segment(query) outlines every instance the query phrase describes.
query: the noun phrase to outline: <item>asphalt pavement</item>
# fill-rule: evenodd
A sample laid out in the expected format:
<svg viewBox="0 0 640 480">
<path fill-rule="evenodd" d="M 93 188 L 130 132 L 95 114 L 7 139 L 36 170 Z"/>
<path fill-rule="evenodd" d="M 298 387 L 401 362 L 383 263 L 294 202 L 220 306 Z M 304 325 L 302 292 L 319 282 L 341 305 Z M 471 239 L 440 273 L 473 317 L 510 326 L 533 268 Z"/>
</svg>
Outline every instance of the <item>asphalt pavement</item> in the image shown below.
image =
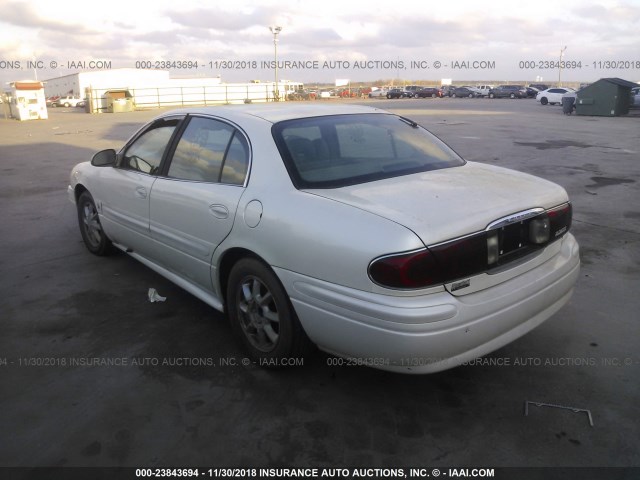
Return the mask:
<svg viewBox="0 0 640 480">
<path fill-rule="evenodd" d="M 573 232 L 581 246 L 582 272 L 571 301 L 546 323 L 515 342 L 471 364 L 433 375 L 409 376 L 354 366 L 335 366 L 332 357 L 316 351 L 302 365 L 270 372 L 248 362 L 222 315 L 121 252 L 105 259 L 92 256 L 82 244 L 74 208 L 66 194 L 70 169 L 102 148 L 118 147 L 158 111 L 89 115 L 74 109 L 53 109 L 48 120 L 22 122 L 0 119 L 0 466 L 198 466 L 202 467 L 481 466 L 640 466 L 637 440 L 640 436 L 640 330 L 637 317 L 640 310 L 640 115 L 616 118 L 564 116 L 560 106 L 542 106 L 533 100 L 446 99 L 356 100 L 410 117 L 433 131 L 466 159 L 508 167 L 552 180 L 568 189 L 574 208 Z M 146 293 L 151 286 L 168 300 L 150 304 Z M 569 410 L 537 404 L 573 407 Z"/>
</svg>

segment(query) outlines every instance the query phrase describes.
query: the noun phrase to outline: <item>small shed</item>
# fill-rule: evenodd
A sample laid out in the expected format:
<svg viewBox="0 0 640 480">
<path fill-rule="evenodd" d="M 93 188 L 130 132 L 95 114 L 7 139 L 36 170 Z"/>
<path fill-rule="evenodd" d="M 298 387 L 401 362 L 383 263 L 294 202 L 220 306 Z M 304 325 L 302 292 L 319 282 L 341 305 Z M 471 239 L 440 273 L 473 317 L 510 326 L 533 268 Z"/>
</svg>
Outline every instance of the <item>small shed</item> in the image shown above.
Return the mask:
<svg viewBox="0 0 640 480">
<path fill-rule="evenodd" d="M 44 86 L 42 82 L 36 81 L 20 81 L 10 83 L 10 107 L 11 115 L 18 120 L 47 119 L 48 115 L 46 105 L 46 100 L 44 94 Z"/>
<path fill-rule="evenodd" d="M 638 84 L 618 78 L 602 78 L 577 92 L 576 109 L 576 115 L 611 116 L 617 116 L 629 113 L 629 109 L 631 104 L 631 89 L 638 86 Z"/>
</svg>

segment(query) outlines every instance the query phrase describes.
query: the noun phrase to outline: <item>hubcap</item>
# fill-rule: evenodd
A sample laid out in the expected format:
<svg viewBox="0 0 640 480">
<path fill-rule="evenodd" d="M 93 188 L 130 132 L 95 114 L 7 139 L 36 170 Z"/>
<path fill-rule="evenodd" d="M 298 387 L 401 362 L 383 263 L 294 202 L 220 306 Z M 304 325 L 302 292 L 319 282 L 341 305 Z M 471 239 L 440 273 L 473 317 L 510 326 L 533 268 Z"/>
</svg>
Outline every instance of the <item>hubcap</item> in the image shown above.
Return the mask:
<svg viewBox="0 0 640 480">
<path fill-rule="evenodd" d="M 273 295 L 261 280 L 253 276 L 248 276 L 241 282 L 237 297 L 237 305 L 239 312 L 241 326 L 247 338 L 253 347 L 263 352 L 270 352 L 276 347 L 280 332 L 280 322 L 278 310 Z"/>
<path fill-rule="evenodd" d="M 102 229 L 99 220 L 98 213 L 95 208 L 91 203 L 88 202 L 84 204 L 83 211 L 83 222 L 87 238 L 91 245 L 95 247 L 99 246 L 102 240 Z"/>
</svg>

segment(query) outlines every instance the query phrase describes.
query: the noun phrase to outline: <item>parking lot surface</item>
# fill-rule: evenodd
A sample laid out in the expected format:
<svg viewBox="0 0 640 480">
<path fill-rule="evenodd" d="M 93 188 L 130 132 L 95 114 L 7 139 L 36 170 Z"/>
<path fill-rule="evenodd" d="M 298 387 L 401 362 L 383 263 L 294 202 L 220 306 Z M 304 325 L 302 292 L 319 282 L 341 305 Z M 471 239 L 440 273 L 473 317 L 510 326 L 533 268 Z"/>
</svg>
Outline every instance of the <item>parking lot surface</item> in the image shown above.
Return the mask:
<svg viewBox="0 0 640 480">
<path fill-rule="evenodd" d="M 574 205 L 573 232 L 581 246 L 582 272 L 570 303 L 543 325 L 517 341 L 471 364 L 433 375 L 409 376 L 338 364 L 333 358 L 317 351 L 301 365 L 272 371 L 247 362 L 222 315 L 121 252 L 105 259 L 92 256 L 82 243 L 73 206 L 66 197 L 70 168 L 102 148 L 118 147 L 158 111 L 88 115 L 72 109 L 53 109 L 47 121 L 19 122 L 0 118 L 0 227 L 2 248 L 0 252 L 0 466 L 192 466 L 211 467 L 326 466 L 640 466 L 637 440 L 640 436 L 640 330 L 638 324 L 640 272 L 640 116 L 613 118 L 564 116 L 561 107 L 543 106 L 533 100 L 439 99 L 376 100 L 357 101 L 413 118 L 444 140 L 467 160 L 499 165 L 544 177 L 565 187 Z M 593 427 L 584 412 L 532 405 L 524 416 L 525 401 L 558 405 L 591 411 Z M 168 299 L 163 303 L 150 303 L 146 293 L 151 286 Z"/>
</svg>

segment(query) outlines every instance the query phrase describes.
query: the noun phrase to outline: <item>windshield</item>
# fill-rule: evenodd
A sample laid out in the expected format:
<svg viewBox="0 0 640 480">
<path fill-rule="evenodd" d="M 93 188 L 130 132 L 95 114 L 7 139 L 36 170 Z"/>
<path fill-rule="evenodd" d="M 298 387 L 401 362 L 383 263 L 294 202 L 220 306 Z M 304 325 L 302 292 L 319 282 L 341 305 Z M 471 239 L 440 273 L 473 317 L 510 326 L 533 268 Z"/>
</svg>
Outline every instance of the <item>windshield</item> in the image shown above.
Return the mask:
<svg viewBox="0 0 640 480">
<path fill-rule="evenodd" d="M 295 119 L 276 123 L 273 128 L 274 138 L 294 184 L 298 188 L 334 188 L 431 170 L 460 166 L 465 163 L 455 152 L 429 132 L 410 120 L 392 114 L 352 114 Z"/>
</svg>

